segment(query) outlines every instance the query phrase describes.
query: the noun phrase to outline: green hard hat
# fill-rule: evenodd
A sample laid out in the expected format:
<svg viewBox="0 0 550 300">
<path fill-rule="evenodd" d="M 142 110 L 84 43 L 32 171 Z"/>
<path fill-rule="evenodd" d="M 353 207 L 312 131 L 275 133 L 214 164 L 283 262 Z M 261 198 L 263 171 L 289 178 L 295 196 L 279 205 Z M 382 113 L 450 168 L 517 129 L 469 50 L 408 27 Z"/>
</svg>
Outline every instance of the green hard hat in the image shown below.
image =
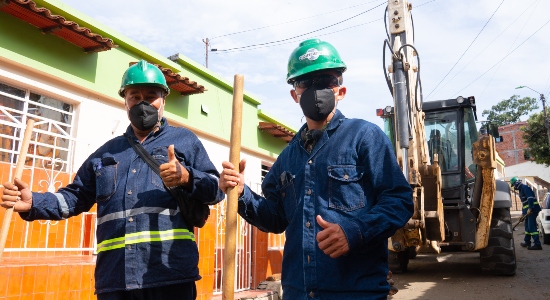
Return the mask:
<svg viewBox="0 0 550 300">
<path fill-rule="evenodd" d="M 142 60 L 137 63 L 131 66 L 127 69 L 122 78 L 122 82 L 119 91 L 119 95 L 124 98 L 124 90 L 129 87 L 136 86 L 156 86 L 161 88 L 165 91 L 168 96 L 170 90 L 166 82 L 164 75 L 160 69 L 154 65 L 149 63 L 144 60 Z"/>
<path fill-rule="evenodd" d="M 510 180 L 510 186 L 513 187 L 514 185 L 518 180 L 521 181 L 518 177 L 512 177 Z"/>
<path fill-rule="evenodd" d="M 345 64 L 341 59 L 339 54 L 335 48 L 330 44 L 319 39 L 310 39 L 302 42 L 299 45 L 290 55 L 288 63 L 287 83 L 292 83 L 295 78 L 308 73 L 320 70 L 329 69 L 336 69 L 343 73 L 347 68 Z"/>
</svg>

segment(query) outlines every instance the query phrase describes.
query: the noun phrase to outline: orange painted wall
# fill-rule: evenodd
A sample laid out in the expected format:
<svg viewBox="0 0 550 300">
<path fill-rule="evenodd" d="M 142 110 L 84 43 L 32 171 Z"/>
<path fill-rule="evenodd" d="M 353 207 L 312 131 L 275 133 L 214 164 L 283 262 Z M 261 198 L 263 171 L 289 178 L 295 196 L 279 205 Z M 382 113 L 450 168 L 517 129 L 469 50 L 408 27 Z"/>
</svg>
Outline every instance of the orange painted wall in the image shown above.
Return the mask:
<svg viewBox="0 0 550 300">
<path fill-rule="evenodd" d="M 47 251 L 49 252 L 4 252 L 0 268 L 0 300 L 29 299 L 95 299 L 94 292 L 94 283 L 95 255 L 83 251 L 63 252 Z M 68 222 L 68 237 L 66 247 L 79 247 L 78 243 L 80 238 L 82 222 L 85 222 L 85 247 L 92 247 L 95 236 L 93 236 L 94 221 L 91 216 L 83 220 L 78 216 L 60 222 L 57 226 L 51 226 L 48 233 L 35 222 L 29 223 L 30 227 L 27 247 L 46 247 L 46 234 L 49 238 L 48 247 L 62 247 L 64 226 L 61 222 Z M 217 274 L 214 269 L 215 261 L 216 217 L 213 213 L 204 227 L 199 230 L 195 230 L 196 239 L 199 249 L 199 268 L 202 278 L 197 284 L 198 300 L 210 300 L 213 296 L 214 278 Z M 254 228 L 253 232 L 252 263 L 252 289 L 268 277 L 281 271 L 282 251 L 268 251 L 268 235 Z M 6 244 L 6 248 L 19 248 L 23 246 L 26 223 L 14 212 L 11 222 Z M 10 164 L 0 163 L 0 182 L 5 182 L 9 180 Z M 46 174 L 36 168 L 34 182 L 37 183 L 46 178 Z M 67 174 L 61 174 L 58 178 L 64 186 L 70 179 Z M 25 170 L 23 174 L 23 180 L 30 182 L 30 170 Z M 45 191 L 46 187 L 34 184 L 33 191 Z M 3 219 L 5 210 L 0 208 L 0 219 Z"/>
</svg>

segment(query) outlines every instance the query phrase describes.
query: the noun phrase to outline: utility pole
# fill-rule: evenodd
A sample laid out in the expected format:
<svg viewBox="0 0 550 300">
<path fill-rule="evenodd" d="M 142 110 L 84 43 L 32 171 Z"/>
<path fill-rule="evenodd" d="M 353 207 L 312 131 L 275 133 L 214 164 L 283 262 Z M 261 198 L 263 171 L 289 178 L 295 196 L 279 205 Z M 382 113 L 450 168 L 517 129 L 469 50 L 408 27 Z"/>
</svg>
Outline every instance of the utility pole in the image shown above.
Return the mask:
<svg viewBox="0 0 550 300">
<path fill-rule="evenodd" d="M 545 97 L 544 94 L 540 93 L 537 91 L 527 86 L 519 86 L 515 88 L 517 89 L 526 88 L 530 89 L 540 95 L 540 99 L 542 102 L 544 117 L 544 123 L 547 133 L 549 146 L 550 144 L 550 127 L 547 114 L 546 109 Z"/>
<path fill-rule="evenodd" d="M 209 52 L 208 50 L 210 45 L 209 43 L 209 39 L 207 38 L 202 40 L 205 44 L 205 67 L 208 68 L 208 52 Z"/>
</svg>

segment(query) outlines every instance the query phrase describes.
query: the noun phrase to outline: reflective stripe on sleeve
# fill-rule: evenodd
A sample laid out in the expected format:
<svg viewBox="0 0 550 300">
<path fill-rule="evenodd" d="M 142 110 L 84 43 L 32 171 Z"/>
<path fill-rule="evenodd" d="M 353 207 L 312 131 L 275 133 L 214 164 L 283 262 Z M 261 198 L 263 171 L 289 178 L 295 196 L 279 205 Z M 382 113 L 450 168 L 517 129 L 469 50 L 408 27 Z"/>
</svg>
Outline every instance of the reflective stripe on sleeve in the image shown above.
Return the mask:
<svg viewBox="0 0 550 300">
<path fill-rule="evenodd" d="M 186 229 L 171 229 L 173 230 L 159 231 L 146 231 L 127 234 L 123 237 L 116 238 L 105 240 L 98 244 L 97 249 L 97 253 L 101 252 L 111 250 L 122 248 L 129 244 L 134 244 L 152 242 L 158 242 L 172 240 L 188 240 L 195 241 L 194 234 Z"/>
<path fill-rule="evenodd" d="M 118 219 L 122 219 L 128 217 L 146 213 L 166 215 L 174 216 L 179 212 L 179 208 L 175 209 L 170 209 L 163 207 L 138 207 L 140 208 L 135 208 L 123 211 L 116 212 L 105 215 L 101 217 L 97 218 L 97 226 L 105 222 Z"/>
<path fill-rule="evenodd" d="M 62 214 L 62 218 L 66 219 L 67 218 L 69 217 L 69 209 L 68 204 L 65 199 L 63 195 L 60 193 L 54 193 L 58 201 L 59 205 L 61 209 Z"/>
</svg>

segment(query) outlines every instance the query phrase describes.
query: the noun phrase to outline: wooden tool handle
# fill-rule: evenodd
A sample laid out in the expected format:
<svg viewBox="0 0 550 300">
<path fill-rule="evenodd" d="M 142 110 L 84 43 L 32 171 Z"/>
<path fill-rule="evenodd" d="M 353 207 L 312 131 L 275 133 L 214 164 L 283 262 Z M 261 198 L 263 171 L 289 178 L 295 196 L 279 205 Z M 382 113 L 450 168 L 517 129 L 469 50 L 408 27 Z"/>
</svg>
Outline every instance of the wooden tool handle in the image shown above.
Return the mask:
<svg viewBox="0 0 550 300">
<path fill-rule="evenodd" d="M 225 300 L 234 300 L 234 294 L 235 261 L 236 245 L 237 213 L 238 208 L 239 188 L 236 186 L 227 190 L 227 208 L 226 217 L 224 257 L 223 275 L 222 282 L 222 298 Z M 232 114 L 232 122 L 230 142 L 230 161 L 235 167 L 238 172 L 240 172 L 239 168 L 241 144 L 242 118 L 243 91 L 244 81 L 244 75 L 236 74 L 234 78 L 233 105 Z"/>
<path fill-rule="evenodd" d="M 21 179 L 29 146 L 30 141 L 34 124 L 34 120 L 28 119 L 22 143 L 20 149 L 15 171 L 13 178 Z M 0 234 L 0 261 L 2 258 L 6 241 L 11 221 L 13 210 L 13 208 L 9 208 L 5 210 L 5 211 Z"/>
</svg>

